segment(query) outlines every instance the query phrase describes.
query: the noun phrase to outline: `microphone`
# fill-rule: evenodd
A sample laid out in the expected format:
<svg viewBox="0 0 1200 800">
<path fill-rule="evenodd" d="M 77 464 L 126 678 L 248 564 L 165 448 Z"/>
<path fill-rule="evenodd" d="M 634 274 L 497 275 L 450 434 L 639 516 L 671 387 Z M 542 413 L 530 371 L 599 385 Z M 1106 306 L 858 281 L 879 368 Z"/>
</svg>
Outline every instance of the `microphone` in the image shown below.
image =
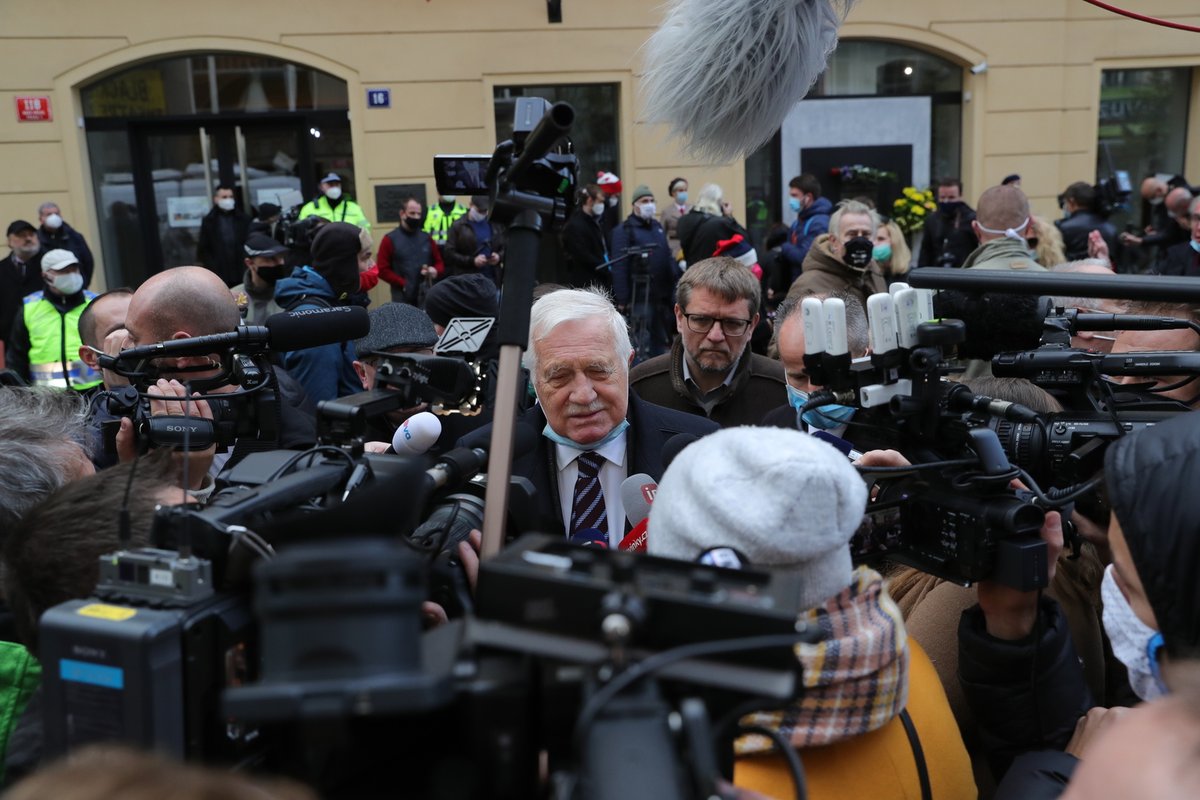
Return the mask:
<svg viewBox="0 0 1200 800">
<path fill-rule="evenodd" d="M 392 448 L 395 453 L 400 454 L 420 455 L 426 453 L 436 442 L 441 435 L 442 427 L 440 419 L 434 414 L 426 410 L 413 415 L 404 421 L 396 430 L 392 439 Z"/>
<path fill-rule="evenodd" d="M 609 549 L 608 538 L 606 534 L 599 530 L 594 528 L 588 528 L 577 531 L 571 535 L 568 543 L 590 549 L 601 549 L 605 550 Z"/>
<path fill-rule="evenodd" d="M 1040 346 L 1046 317 L 1051 311 L 1052 302 L 1047 298 L 1026 295 L 969 293 L 951 290 L 938 293 L 934 299 L 936 317 L 957 319 L 965 322 L 965 340 L 958 345 L 957 351 L 960 358 L 988 360 L 1000 352 L 1031 350 Z"/>
<path fill-rule="evenodd" d="M 120 364 L 129 364 L 150 358 L 200 356 L 223 350 L 267 351 L 284 352 L 326 345 L 363 337 L 369 333 L 370 321 L 366 309 L 359 306 L 338 306 L 327 308 L 283 312 L 269 317 L 262 326 L 239 326 L 236 331 L 155 343 L 123 350 L 115 356 L 101 355 L 98 360 L 102 367 L 111 368 Z"/>
<path fill-rule="evenodd" d="M 810 435 L 823 441 L 830 444 L 837 449 L 851 461 L 856 461 L 864 454 L 854 448 L 852 443 L 845 439 L 831 434 L 826 431 L 818 429 L 809 430 Z"/>
<path fill-rule="evenodd" d="M 691 152 L 716 164 L 732 161 L 753 152 L 770 139 L 825 68 L 827 57 L 836 47 L 838 29 L 855 0 L 675 0 L 660 27 L 642 47 L 646 57 L 642 83 L 645 112 L 652 122 L 666 122 Z"/>
<path fill-rule="evenodd" d="M 657 488 L 656 480 L 644 472 L 626 478 L 621 484 L 620 492 L 627 519 L 633 529 L 622 540 L 618 546 L 621 551 L 646 552 L 646 535 L 650 510 Z"/>
<path fill-rule="evenodd" d="M 668 468 L 677 455 L 687 446 L 701 438 L 694 434 L 686 433 L 678 433 L 666 441 L 662 450 L 662 459 L 664 471 Z"/>
<path fill-rule="evenodd" d="M 1024 405 L 972 393 L 968 386 L 956 383 L 947 393 L 946 397 L 949 410 L 957 412 L 973 411 L 1015 422 L 1026 422 L 1035 423 L 1041 421 L 1038 413 Z"/>
</svg>

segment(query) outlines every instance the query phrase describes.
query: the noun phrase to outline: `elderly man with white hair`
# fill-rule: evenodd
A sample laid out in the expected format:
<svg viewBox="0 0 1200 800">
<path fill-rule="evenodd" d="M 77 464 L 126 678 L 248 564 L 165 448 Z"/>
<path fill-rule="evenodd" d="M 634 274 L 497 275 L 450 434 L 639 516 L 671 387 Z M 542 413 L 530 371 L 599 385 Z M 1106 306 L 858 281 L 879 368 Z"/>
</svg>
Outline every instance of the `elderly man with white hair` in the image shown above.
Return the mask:
<svg viewBox="0 0 1200 800">
<path fill-rule="evenodd" d="M 626 322 L 601 289 L 574 290 L 562 289 L 543 296 L 532 306 L 529 346 L 523 359 L 539 403 L 518 419 L 541 434 L 533 451 L 515 456 L 512 474 L 529 479 L 537 491 L 538 530 L 591 541 L 604 541 L 614 549 L 622 545 L 632 527 L 626 520 L 620 484 L 629 476 L 645 473 L 657 481 L 664 471 L 663 448 L 668 440 L 679 433 L 700 437 L 717 430 L 717 425 L 703 418 L 644 402 L 629 390 L 629 369 L 632 350 Z M 491 436 L 491 424 L 459 440 L 462 446 L 486 448 Z"/>
</svg>

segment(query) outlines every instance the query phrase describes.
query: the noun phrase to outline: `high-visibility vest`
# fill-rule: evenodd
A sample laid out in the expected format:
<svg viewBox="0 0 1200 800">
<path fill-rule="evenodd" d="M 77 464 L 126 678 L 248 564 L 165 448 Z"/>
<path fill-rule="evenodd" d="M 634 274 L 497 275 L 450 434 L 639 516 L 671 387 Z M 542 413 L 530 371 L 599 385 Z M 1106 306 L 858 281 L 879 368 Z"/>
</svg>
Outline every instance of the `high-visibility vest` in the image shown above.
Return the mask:
<svg viewBox="0 0 1200 800">
<path fill-rule="evenodd" d="M 333 222 L 347 222 L 369 231 L 371 226 L 361 207 L 354 201 L 344 197 L 336 208 L 332 207 L 327 197 L 323 195 L 311 201 L 302 206 L 298 219 L 304 219 L 310 216 L 318 216 Z"/>
<path fill-rule="evenodd" d="M 63 313 L 40 292 L 33 293 L 24 298 L 23 317 L 30 343 L 28 358 L 31 381 L 34 385 L 82 390 L 102 383 L 102 376 L 80 359 L 78 355 L 81 344 L 78 321 L 84 310 L 97 295 L 89 291 L 84 291 L 85 302 Z"/>
<path fill-rule="evenodd" d="M 429 208 L 423 227 L 423 231 L 431 236 L 435 242 L 440 247 L 446 243 L 449 229 L 453 222 L 466 214 L 468 210 L 457 202 L 450 212 L 446 213 L 439 204 L 435 204 Z"/>
</svg>

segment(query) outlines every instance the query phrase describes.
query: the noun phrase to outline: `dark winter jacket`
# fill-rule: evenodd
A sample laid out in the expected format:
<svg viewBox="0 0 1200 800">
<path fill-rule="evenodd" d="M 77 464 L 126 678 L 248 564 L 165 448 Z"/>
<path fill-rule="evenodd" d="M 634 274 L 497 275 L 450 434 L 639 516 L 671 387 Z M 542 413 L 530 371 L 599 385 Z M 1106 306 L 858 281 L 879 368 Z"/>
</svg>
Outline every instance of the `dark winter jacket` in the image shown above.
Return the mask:
<svg viewBox="0 0 1200 800">
<path fill-rule="evenodd" d="M 1160 272 L 1164 275 L 1191 276 L 1200 276 L 1200 253 L 1193 249 L 1188 241 L 1174 246 L 1168 249 Z"/>
<path fill-rule="evenodd" d="M 0 336 L 4 337 L 6 345 L 13 329 L 14 324 L 23 302 L 23 298 L 32 293 L 43 290 L 46 285 L 42 278 L 41 263 L 42 253 L 37 254 L 30 261 L 17 266 L 11 253 L 0 261 Z"/>
<path fill-rule="evenodd" d="M 787 295 L 788 300 L 819 294 L 841 291 L 851 292 L 859 298 L 865 310 L 867 297 L 872 294 L 887 291 L 887 283 L 878 264 L 873 260 L 864 268 L 853 268 L 834 256 L 830 248 L 831 234 L 825 234 L 817 239 L 806 258 L 802 274 L 792 284 Z"/>
<path fill-rule="evenodd" d="M 1018 754 L 1045 749 L 1062 750 L 1073 735 L 1077 721 L 1095 704 L 1074 648 L 1065 616 L 1057 602 L 1045 596 L 1040 602 L 1035 632 L 1022 641 L 1005 641 L 988 634 L 984 616 L 978 605 L 964 612 L 959 625 L 959 680 L 970 708 L 977 722 L 981 742 L 995 776 L 1002 776 Z"/>
<path fill-rule="evenodd" d="M 578 209 L 568 219 L 561 235 L 561 241 L 566 260 L 566 270 L 563 274 L 563 282 L 570 286 L 582 288 L 594 283 L 605 285 L 611 284 L 611 276 L 607 269 L 599 271 L 595 269 L 609 260 L 608 240 L 602 219 Z"/>
<path fill-rule="evenodd" d="M 234 286 L 241 280 L 244 270 L 244 258 L 243 245 L 249 233 L 251 218 L 240 210 L 225 212 L 214 206 L 212 210 L 202 219 L 197 246 L 197 262 L 216 273 L 229 286 Z M 223 242 L 221 235 L 221 221 L 224 214 L 232 218 L 233 238 L 232 242 Z"/>
<path fill-rule="evenodd" d="M 917 266 L 961 267 L 969 254 L 980 245 L 970 223 L 976 218 L 976 213 L 963 202 L 953 214 L 948 216 L 940 211 L 930 215 L 925 224 Z"/>
<path fill-rule="evenodd" d="M 475 257 L 480 254 L 480 243 L 468 216 L 464 215 L 453 222 L 448 230 L 445 246 L 441 249 L 446 268 L 446 275 L 475 274 L 482 271 L 474 262 Z M 491 239 L 486 245 L 490 251 L 503 257 L 504 249 L 504 226 L 490 220 Z M 497 266 L 488 268 L 498 271 Z"/>
<path fill-rule="evenodd" d="M 353 366 L 355 355 L 353 342 L 348 341 L 288 352 L 284 357 L 284 366 L 302 386 L 313 403 L 333 399 L 362 391 L 362 385 Z M 290 277 L 279 280 L 276 285 L 275 298 L 280 307 L 287 311 L 332 307 L 336 296 L 327 280 L 308 266 L 297 268 Z"/>
<path fill-rule="evenodd" d="M 73 253 L 79 261 L 81 273 L 84 279 L 84 288 L 89 287 L 94 270 L 94 257 L 82 234 L 81 234 L 64 221 L 58 231 L 49 231 L 42 227 L 37 230 L 43 253 L 53 249 L 66 249 Z"/>
<path fill-rule="evenodd" d="M 707 413 L 683 378 L 684 349 L 681 338 L 676 337 L 670 352 L 650 359 L 634 367 L 630 373 L 630 388 L 642 399 L 660 406 L 707 417 L 724 428 L 742 425 L 759 425 L 766 414 L 776 407 L 786 394 L 783 368 L 779 362 L 744 350 L 726 393 Z"/>
<path fill-rule="evenodd" d="M 819 197 L 808 208 L 801 211 L 789 230 L 788 239 L 782 246 L 781 251 L 784 260 L 790 270 L 789 284 L 801 274 L 804 261 L 812 245 L 820 234 L 828 233 L 830 217 L 833 209 L 831 201 L 824 197 Z"/>
<path fill-rule="evenodd" d="M 672 258 L 664 230 L 656 219 L 646 220 L 632 214 L 613 231 L 613 258 L 622 258 L 630 248 L 649 248 L 649 252 L 644 256 L 635 255 L 614 263 L 612 273 L 614 298 L 618 306 L 626 306 L 631 302 L 632 279 L 635 275 L 644 274 L 650 277 L 650 303 L 669 305 L 673 303 L 675 284 L 681 274 L 677 262 Z"/>
<path fill-rule="evenodd" d="M 1063 236 L 1065 256 L 1068 262 L 1088 258 L 1088 238 L 1091 230 L 1099 230 L 1114 260 L 1119 246 L 1116 228 L 1101 216 L 1091 211 L 1078 210 L 1066 218 L 1054 222 Z"/>
<path fill-rule="evenodd" d="M 690 266 L 713 256 L 720 241 L 727 240 L 740 233 L 747 242 L 752 239 L 743 227 L 732 217 L 712 214 L 694 208 L 681 217 L 677 228 L 677 232 L 686 263 Z"/>
</svg>

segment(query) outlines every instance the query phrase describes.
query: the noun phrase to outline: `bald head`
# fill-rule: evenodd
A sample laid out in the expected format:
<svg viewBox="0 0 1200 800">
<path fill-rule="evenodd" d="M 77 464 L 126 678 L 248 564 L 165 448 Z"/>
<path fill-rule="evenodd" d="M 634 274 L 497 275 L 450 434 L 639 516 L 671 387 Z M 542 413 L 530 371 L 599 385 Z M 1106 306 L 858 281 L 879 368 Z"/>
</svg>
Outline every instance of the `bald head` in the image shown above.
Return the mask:
<svg viewBox="0 0 1200 800">
<path fill-rule="evenodd" d="M 1181 187 L 1177 187 L 1169 192 L 1166 196 L 1165 203 L 1170 214 L 1177 217 L 1185 217 L 1189 212 L 1189 207 L 1193 199 L 1193 195 L 1187 188 Z"/>
<path fill-rule="evenodd" d="M 1143 180 L 1141 187 L 1141 195 L 1145 201 L 1153 201 L 1166 196 L 1169 186 L 1163 181 L 1155 177 L 1149 177 Z"/>
<path fill-rule="evenodd" d="M 1028 200 L 1022 190 L 1013 185 L 989 187 L 980 197 L 975 215 L 980 226 L 1000 232 L 989 236 L 985 233 L 980 235 L 981 241 L 985 238 L 995 238 L 1007 229 L 1020 231 L 1030 218 L 1030 208 Z"/>
<path fill-rule="evenodd" d="M 187 266 L 168 269 L 151 277 L 136 290 L 130 303 L 126 318 L 126 327 L 135 344 L 147 344 L 172 338 L 179 332 L 189 337 L 234 331 L 240 322 L 240 316 L 236 302 L 225 283 L 213 272 L 202 267 Z"/>
</svg>

